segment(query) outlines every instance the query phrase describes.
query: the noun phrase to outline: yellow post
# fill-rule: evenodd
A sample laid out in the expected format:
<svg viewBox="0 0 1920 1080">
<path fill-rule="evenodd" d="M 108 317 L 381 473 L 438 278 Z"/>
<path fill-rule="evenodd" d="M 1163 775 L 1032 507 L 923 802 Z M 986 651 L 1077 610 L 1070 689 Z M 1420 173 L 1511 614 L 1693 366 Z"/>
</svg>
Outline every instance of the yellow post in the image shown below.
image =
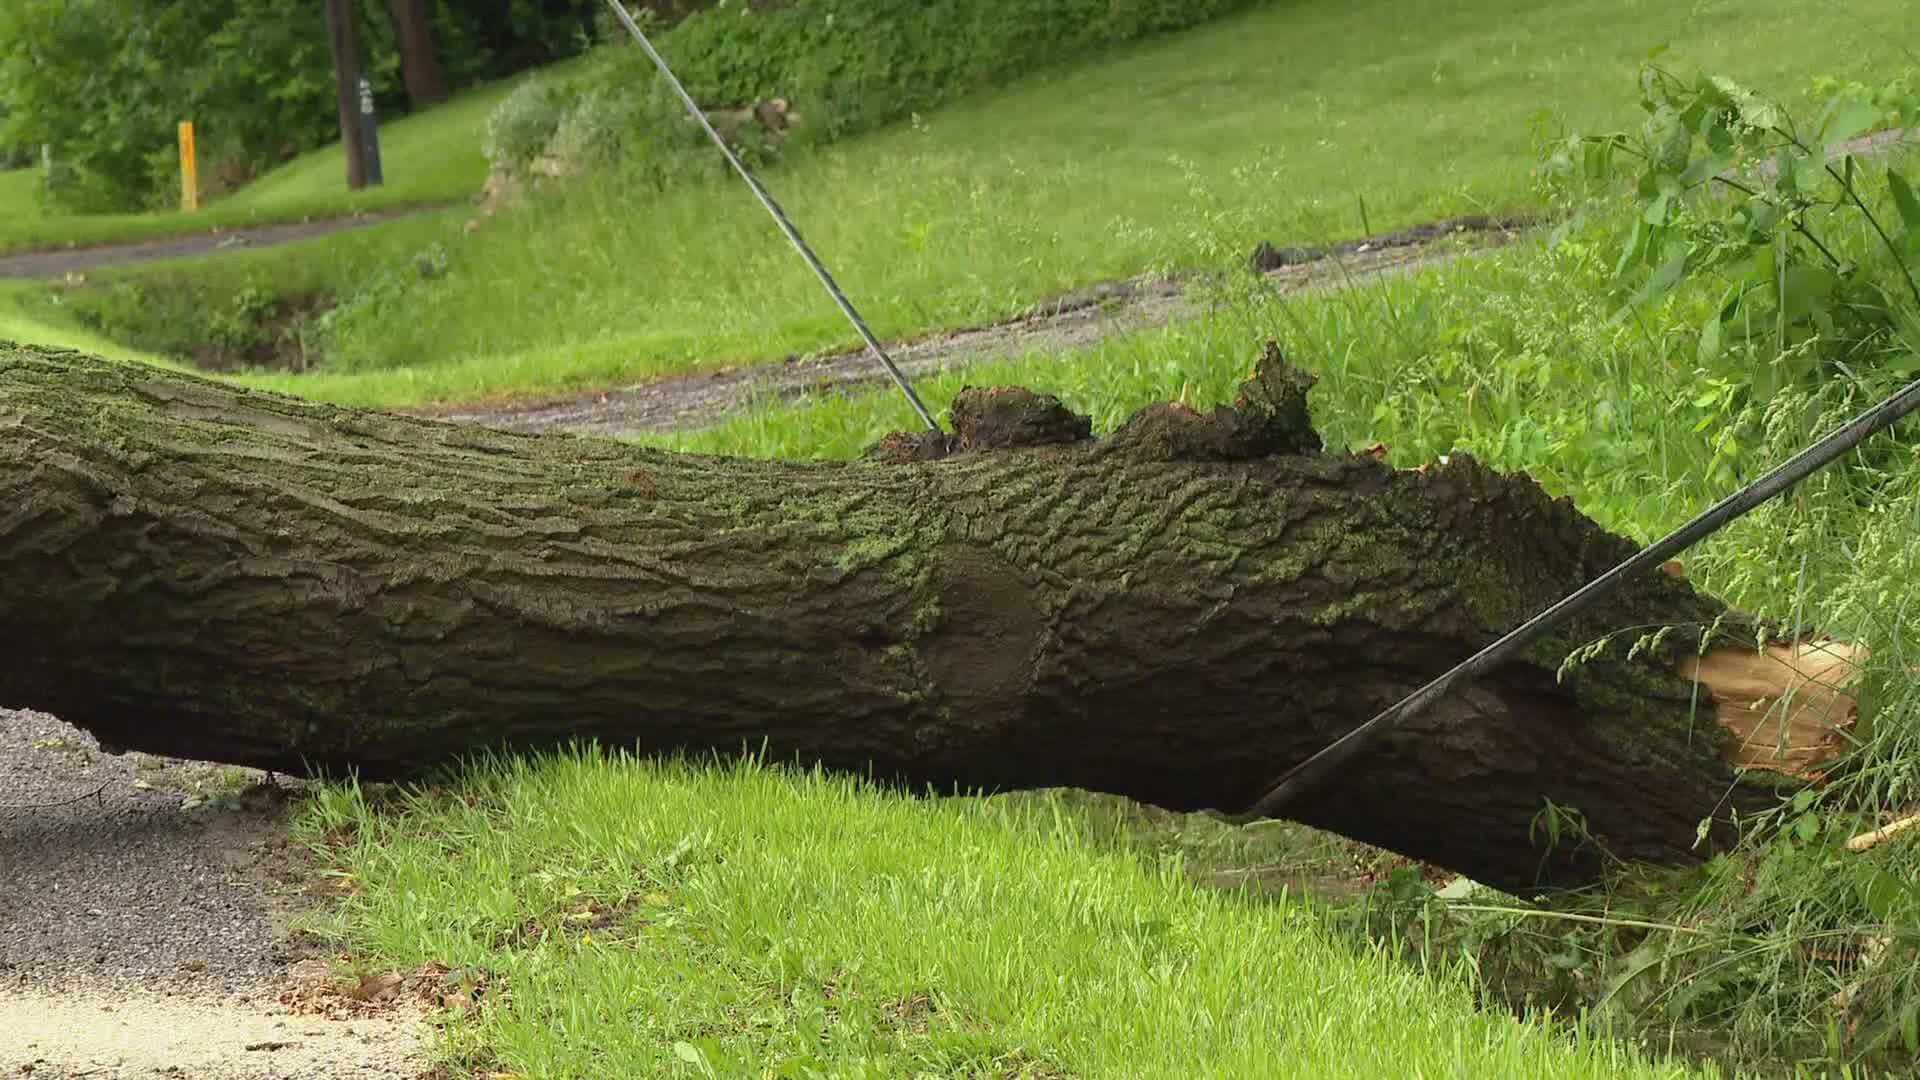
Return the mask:
<svg viewBox="0 0 1920 1080">
<path fill-rule="evenodd" d="M 178 127 L 182 182 L 182 204 L 185 211 L 192 212 L 198 210 L 197 170 L 196 165 L 193 123 L 189 121 L 180 123 Z"/>
</svg>

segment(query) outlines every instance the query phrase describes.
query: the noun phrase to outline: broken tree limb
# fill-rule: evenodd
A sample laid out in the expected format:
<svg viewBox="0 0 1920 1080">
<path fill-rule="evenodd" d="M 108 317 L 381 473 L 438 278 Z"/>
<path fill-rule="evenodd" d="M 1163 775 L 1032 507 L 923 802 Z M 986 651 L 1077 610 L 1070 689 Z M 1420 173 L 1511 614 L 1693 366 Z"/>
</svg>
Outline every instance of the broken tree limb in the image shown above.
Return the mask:
<svg viewBox="0 0 1920 1080">
<path fill-rule="evenodd" d="M 1848 851 L 1856 853 L 1867 851 L 1920 825 L 1920 813 L 1899 818 L 1882 827 L 1849 838 L 1845 846 Z"/>
<path fill-rule="evenodd" d="M 1101 441 L 1054 401 L 1020 390 L 968 391 L 954 405 L 954 432 L 893 436 L 866 462 L 784 463 L 672 454 L 589 437 L 515 435 L 305 402 L 81 354 L 0 344 L 0 704 L 51 711 L 112 746 L 291 770 L 311 767 L 401 777 L 487 747 L 533 748 L 588 738 L 645 752 L 752 750 L 937 788 L 1077 786 L 1180 809 L 1241 807 L 1273 777 L 1633 550 L 1521 475 L 1500 476 L 1459 455 L 1438 468 L 1398 472 L 1369 455 L 1325 454 L 1306 419 L 1307 378 L 1268 353 L 1234 406 L 1203 416 L 1178 405 L 1154 405 Z M 1591 836 L 1617 857 L 1673 863 L 1697 858 L 1701 822 L 1767 800 L 1781 777 L 1733 765 L 1734 742 L 1676 666 L 1708 626 L 1740 621 L 1683 580 L 1652 572 L 1395 733 L 1356 770 L 1290 809 L 1297 819 L 1455 869 L 1503 889 L 1589 879 L 1601 863 L 1593 844 L 1542 851 L 1529 840 L 1546 801 L 1581 811 Z M 1555 677 L 1569 653 L 1608 634 L 1622 642 Z M 1634 630 L 1687 627 L 1630 657 Z"/>
<path fill-rule="evenodd" d="M 1792 643 L 1774 642 L 1763 648 L 1721 648 L 1700 657 L 1683 657 L 1679 673 L 1712 688 L 1713 710 L 1717 723 L 1734 737 L 1733 761 L 1740 767 L 1771 770 L 1807 782 L 1824 778 L 1820 767 L 1841 757 L 1847 749 L 1845 737 L 1857 718 L 1855 693 L 1865 660 L 1865 650 L 1838 641 L 1817 640 Z"/>
</svg>

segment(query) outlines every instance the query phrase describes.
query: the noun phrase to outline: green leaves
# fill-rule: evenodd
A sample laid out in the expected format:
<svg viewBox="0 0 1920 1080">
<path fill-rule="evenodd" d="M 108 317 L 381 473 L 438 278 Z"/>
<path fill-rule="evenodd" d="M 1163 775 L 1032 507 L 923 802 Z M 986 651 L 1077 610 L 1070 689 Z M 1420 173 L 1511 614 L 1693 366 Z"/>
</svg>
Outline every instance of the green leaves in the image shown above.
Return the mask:
<svg viewBox="0 0 1920 1080">
<path fill-rule="evenodd" d="M 1910 257 L 1920 253 L 1920 200 L 1906 179 L 1897 171 L 1888 169 L 1888 184 L 1889 192 L 1903 226 L 1903 231 L 1900 236 L 1900 246 L 1903 254 Z"/>
<path fill-rule="evenodd" d="M 1898 217 L 1898 229 L 1885 227 L 1862 188 L 1864 174 L 1851 154 L 1830 165 L 1831 148 L 1919 106 L 1904 90 L 1873 91 L 1852 85 L 1831 90 L 1815 124 L 1796 124 L 1781 108 L 1731 80 L 1709 76 L 1688 81 L 1651 66 L 1641 74 L 1643 122 L 1635 136 L 1573 137 L 1555 159 L 1569 167 L 1574 147 L 1582 148 L 1590 173 L 1601 171 L 1618 157 L 1642 161 L 1635 190 L 1640 205 L 1618 247 L 1613 283 L 1624 294 L 1616 324 L 1703 274 L 1725 282 L 1721 306 L 1699 329 L 1695 356 L 1706 369 L 1724 358 L 1735 341 L 1793 351 L 1787 364 L 1768 368 L 1802 375 L 1856 366 L 1861 355 L 1873 354 L 1884 368 L 1897 367 L 1920 351 L 1898 348 L 1894 331 L 1903 310 L 1873 278 L 1884 266 L 1822 232 L 1839 232 L 1841 215 L 1854 216 L 1899 260 L 1907 289 L 1920 307 L 1920 290 L 1907 266 L 1920 254 L 1920 195 L 1900 172 L 1889 170 L 1886 194 Z"/>
<path fill-rule="evenodd" d="M 1881 124 L 1886 118 L 1886 111 L 1873 101 L 1856 98 L 1836 97 L 1829 102 L 1819 119 L 1817 139 L 1822 146 L 1832 146 L 1862 134 Z"/>
<path fill-rule="evenodd" d="M 1718 359 L 1724 350 L 1722 328 L 1723 324 L 1721 319 L 1717 317 L 1708 321 L 1701 332 L 1697 349 L 1697 358 L 1702 366 L 1709 366 Z"/>
<path fill-rule="evenodd" d="M 1800 262 L 1787 267 L 1779 280 L 1776 301 L 1778 315 L 1791 324 L 1831 313 L 1835 295 L 1842 285 L 1841 276 L 1828 266 L 1810 262 Z"/>
<path fill-rule="evenodd" d="M 1908 915 L 1909 910 L 1920 898 L 1920 890 L 1880 866 L 1865 866 L 1856 881 L 1856 891 L 1862 905 L 1877 918 L 1887 923 Z"/>
</svg>

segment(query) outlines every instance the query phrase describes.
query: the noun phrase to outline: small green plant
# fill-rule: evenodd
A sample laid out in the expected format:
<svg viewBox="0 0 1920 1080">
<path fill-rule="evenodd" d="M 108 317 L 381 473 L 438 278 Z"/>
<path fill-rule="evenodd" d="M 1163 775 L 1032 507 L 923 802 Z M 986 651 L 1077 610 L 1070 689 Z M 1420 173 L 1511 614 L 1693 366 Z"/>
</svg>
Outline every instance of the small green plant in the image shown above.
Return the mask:
<svg viewBox="0 0 1920 1080">
<path fill-rule="evenodd" d="M 533 76 L 524 80 L 488 114 L 481 151 L 495 170 L 513 174 L 521 173 L 542 153 L 554 137 L 567 108 L 561 87 L 544 78 Z"/>
<path fill-rule="evenodd" d="M 1723 369 L 1723 359 L 1748 372 L 1760 400 L 1772 395 L 1763 354 L 1780 357 L 1788 379 L 1824 378 L 1855 369 L 1887 369 L 1902 375 L 1920 372 L 1920 288 L 1911 265 L 1920 253 L 1920 201 L 1899 169 L 1864 165 L 1847 143 L 1868 131 L 1920 118 L 1920 98 L 1899 81 L 1871 91 L 1854 84 L 1821 84 L 1830 94 L 1812 124 L 1799 124 L 1783 106 L 1726 78 L 1705 76 L 1688 81 L 1652 64 L 1641 71 L 1641 107 L 1647 116 L 1638 132 L 1570 136 L 1548 161 L 1551 176 L 1610 180 L 1622 159 L 1635 162 L 1638 207 L 1615 264 L 1615 280 L 1629 295 L 1616 317 L 1627 320 L 1696 277 L 1713 281 L 1714 307 L 1698 335 L 1698 360 L 1708 370 Z M 1854 215 L 1863 220 L 1880 243 L 1868 251 L 1844 244 L 1842 218 Z"/>
<path fill-rule="evenodd" d="M 184 811 L 236 811 L 242 808 L 241 797 L 253 783 L 253 778 L 246 770 L 232 767 L 222 768 L 215 779 L 198 779 L 192 782 L 191 789 L 182 799 L 180 806 Z"/>
<path fill-rule="evenodd" d="M 269 339 L 267 324 L 281 312 L 282 299 L 270 288 L 249 284 L 236 292 L 225 306 L 211 311 L 207 317 L 204 335 L 207 341 L 217 349 L 237 354 L 267 343 Z"/>
</svg>

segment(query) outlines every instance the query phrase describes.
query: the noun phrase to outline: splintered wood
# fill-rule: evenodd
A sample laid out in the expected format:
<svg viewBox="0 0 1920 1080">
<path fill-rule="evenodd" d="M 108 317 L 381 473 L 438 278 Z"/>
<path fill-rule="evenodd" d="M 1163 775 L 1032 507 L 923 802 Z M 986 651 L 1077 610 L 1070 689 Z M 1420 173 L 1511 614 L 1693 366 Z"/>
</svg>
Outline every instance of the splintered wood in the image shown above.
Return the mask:
<svg viewBox="0 0 1920 1080">
<path fill-rule="evenodd" d="M 1820 767 L 1836 759 L 1844 750 L 1844 733 L 1856 722 L 1858 706 L 1852 692 L 1866 658 L 1866 649 L 1834 641 L 1818 640 L 1789 644 L 1773 644 L 1763 650 L 1724 648 L 1681 662 L 1680 674 L 1697 681 L 1710 693 L 1716 721 L 1737 737 L 1728 759 L 1738 768 L 1769 770 L 1810 782 L 1822 778 Z"/>
</svg>

